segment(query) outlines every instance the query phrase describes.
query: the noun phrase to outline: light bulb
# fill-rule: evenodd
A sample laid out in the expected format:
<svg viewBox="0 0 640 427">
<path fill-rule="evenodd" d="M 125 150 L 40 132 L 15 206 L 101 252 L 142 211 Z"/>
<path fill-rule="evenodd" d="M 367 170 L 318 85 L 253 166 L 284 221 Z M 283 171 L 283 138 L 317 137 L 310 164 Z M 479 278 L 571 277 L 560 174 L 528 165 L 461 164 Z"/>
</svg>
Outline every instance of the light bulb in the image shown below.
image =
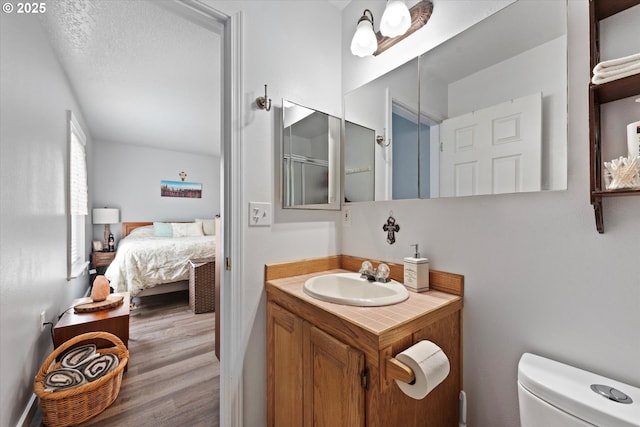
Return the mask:
<svg viewBox="0 0 640 427">
<path fill-rule="evenodd" d="M 373 29 L 373 23 L 365 16 L 358 22 L 356 30 L 351 43 L 351 50 L 352 54 L 361 57 L 372 55 L 377 49 L 377 39 Z"/>
<path fill-rule="evenodd" d="M 409 10 L 404 0 L 389 0 L 386 7 L 380 22 L 380 31 L 384 37 L 396 37 L 404 34 L 411 27 L 411 18 Z"/>
</svg>

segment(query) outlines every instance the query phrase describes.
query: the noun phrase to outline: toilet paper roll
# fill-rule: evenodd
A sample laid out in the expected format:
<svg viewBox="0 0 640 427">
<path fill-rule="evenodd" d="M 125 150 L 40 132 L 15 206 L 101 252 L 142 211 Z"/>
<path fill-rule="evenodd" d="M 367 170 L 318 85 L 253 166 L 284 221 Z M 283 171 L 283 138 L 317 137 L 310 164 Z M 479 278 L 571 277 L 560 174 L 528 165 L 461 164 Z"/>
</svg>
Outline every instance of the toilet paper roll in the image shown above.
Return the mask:
<svg viewBox="0 0 640 427">
<path fill-rule="evenodd" d="M 422 399 L 447 377 L 450 371 L 450 365 L 447 357 L 440 347 L 430 341 L 422 340 L 394 357 L 401 362 L 409 366 L 414 372 L 415 380 L 413 384 L 406 383 L 396 380 L 397 386 L 407 395 L 417 400 Z"/>
</svg>

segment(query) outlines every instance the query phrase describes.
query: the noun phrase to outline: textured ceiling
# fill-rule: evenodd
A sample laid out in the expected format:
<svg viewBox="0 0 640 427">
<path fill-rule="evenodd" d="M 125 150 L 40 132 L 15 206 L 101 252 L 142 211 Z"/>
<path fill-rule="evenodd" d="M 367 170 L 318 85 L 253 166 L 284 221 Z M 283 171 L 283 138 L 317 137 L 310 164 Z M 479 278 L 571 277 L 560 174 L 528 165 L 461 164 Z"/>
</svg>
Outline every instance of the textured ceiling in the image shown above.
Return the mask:
<svg viewBox="0 0 640 427">
<path fill-rule="evenodd" d="M 220 149 L 221 62 L 221 39 L 215 25 L 189 18 L 190 13 L 175 3 L 161 0 L 56 0 L 42 17 L 44 26 L 74 89 L 86 119 L 90 133 L 95 140 L 134 144 L 189 152 L 219 155 Z"/>
</svg>

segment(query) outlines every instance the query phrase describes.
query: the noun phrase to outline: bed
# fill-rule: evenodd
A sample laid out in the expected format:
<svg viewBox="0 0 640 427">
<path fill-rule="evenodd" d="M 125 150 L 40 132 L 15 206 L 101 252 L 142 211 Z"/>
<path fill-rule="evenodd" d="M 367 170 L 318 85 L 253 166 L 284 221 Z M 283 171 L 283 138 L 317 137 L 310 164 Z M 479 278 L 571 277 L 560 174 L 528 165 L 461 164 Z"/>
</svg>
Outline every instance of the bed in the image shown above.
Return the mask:
<svg viewBox="0 0 640 427">
<path fill-rule="evenodd" d="M 188 289 L 188 281 L 190 272 L 189 259 L 215 258 L 215 235 L 193 232 L 199 227 L 206 230 L 208 224 L 201 222 L 181 223 L 125 222 L 122 226 L 122 238 L 119 243 L 115 258 L 104 274 L 116 292 L 130 292 L 132 297 L 139 297 Z"/>
</svg>

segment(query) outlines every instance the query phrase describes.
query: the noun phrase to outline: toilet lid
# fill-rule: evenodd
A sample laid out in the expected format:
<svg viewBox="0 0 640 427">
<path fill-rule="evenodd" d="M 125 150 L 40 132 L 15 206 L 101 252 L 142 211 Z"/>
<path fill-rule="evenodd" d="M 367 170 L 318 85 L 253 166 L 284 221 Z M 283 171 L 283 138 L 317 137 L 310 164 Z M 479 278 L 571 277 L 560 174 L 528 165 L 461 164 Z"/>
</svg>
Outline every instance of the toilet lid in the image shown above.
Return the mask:
<svg viewBox="0 0 640 427">
<path fill-rule="evenodd" d="M 640 427 L 640 388 L 629 385 L 586 371 L 529 353 L 525 353 L 521 358 L 518 367 L 518 382 L 526 389 L 539 398 L 564 411 L 586 421 L 599 426 L 624 427 Z M 633 400 L 631 404 L 619 403 L 609 399 L 591 389 L 591 384 L 599 384 L 609 386 L 622 392 Z"/>
</svg>

